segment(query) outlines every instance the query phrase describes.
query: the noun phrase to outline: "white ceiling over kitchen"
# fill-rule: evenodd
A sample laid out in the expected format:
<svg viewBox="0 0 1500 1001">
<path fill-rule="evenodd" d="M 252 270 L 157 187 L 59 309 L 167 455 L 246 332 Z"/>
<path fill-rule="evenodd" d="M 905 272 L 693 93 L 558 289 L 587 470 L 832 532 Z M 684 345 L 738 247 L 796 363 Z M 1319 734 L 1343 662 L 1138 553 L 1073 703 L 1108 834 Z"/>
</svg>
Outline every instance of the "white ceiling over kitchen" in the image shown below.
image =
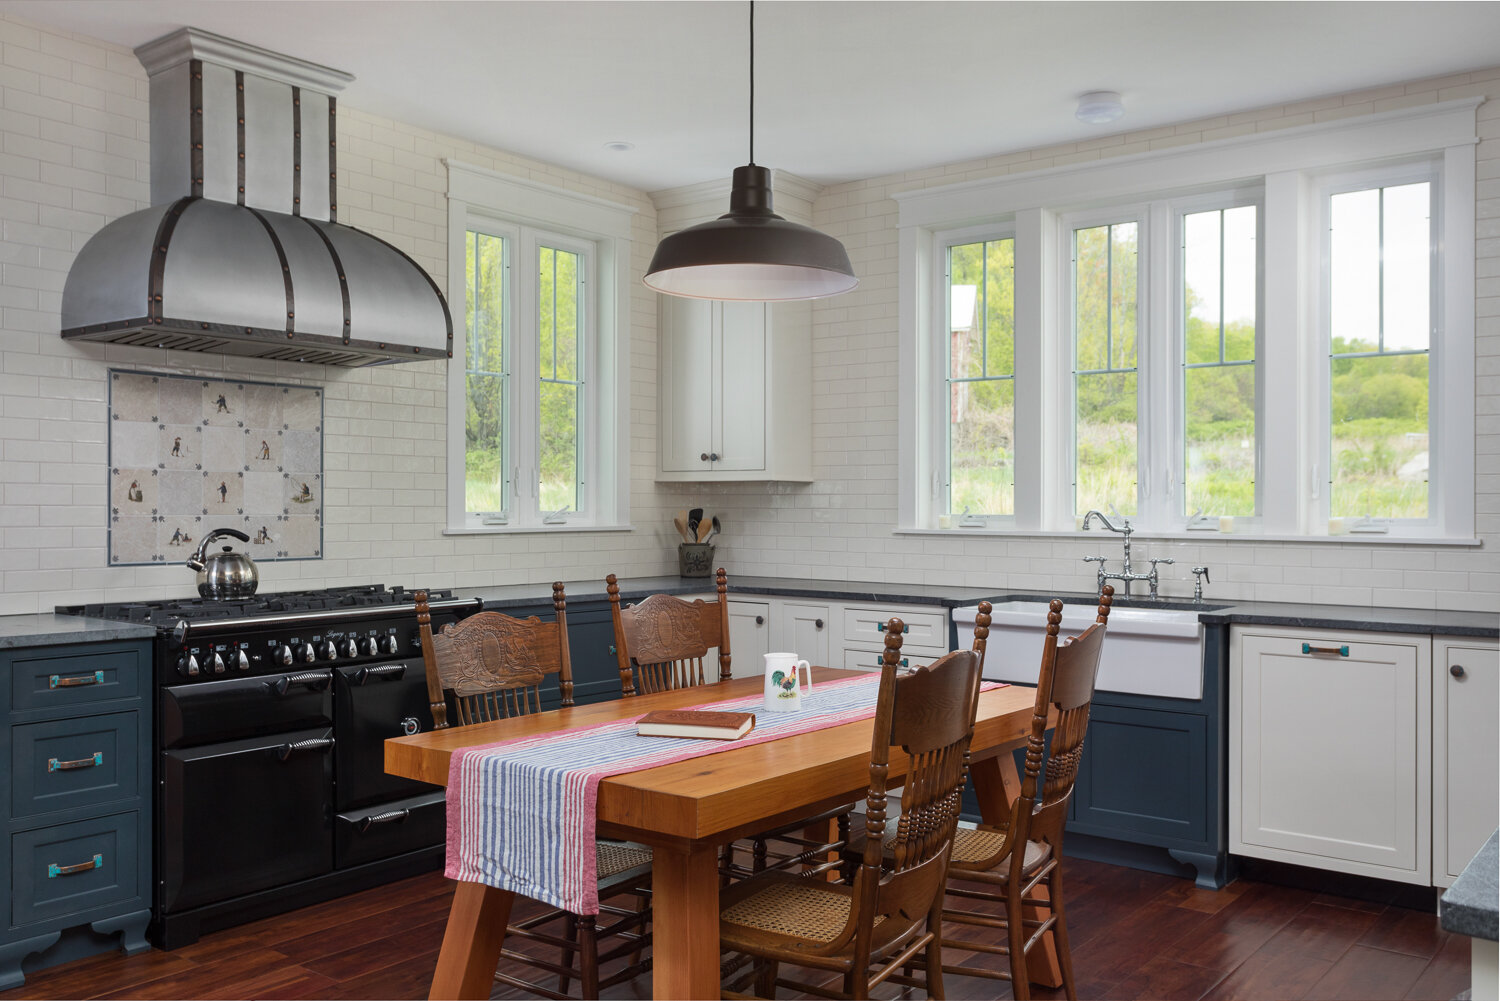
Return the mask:
<svg viewBox="0 0 1500 1001">
<path fill-rule="evenodd" d="M 756 161 L 823 183 L 874 176 L 1416 79 L 1500 65 L 1500 2 L 1119 2 L 776 2 L 756 5 Z M 187 24 L 356 74 L 341 100 L 355 107 L 649 190 L 722 178 L 747 159 L 747 3 L 738 2 L 370 2 L 366 0 L 3 0 L 0 10 L 133 48 Z M 1093 89 L 1121 91 L 1127 115 L 1109 126 L 1088 126 L 1073 119 L 1078 96 Z M 604 148 L 616 140 L 635 144 L 625 153 Z"/>
</svg>

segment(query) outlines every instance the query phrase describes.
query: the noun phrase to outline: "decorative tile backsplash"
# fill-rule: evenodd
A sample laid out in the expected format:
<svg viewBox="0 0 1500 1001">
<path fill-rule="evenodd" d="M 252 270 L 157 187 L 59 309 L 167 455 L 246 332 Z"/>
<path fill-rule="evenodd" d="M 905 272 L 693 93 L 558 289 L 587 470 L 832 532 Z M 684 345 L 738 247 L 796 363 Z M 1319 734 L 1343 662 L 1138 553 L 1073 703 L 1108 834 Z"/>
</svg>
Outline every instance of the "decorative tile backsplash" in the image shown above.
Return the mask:
<svg viewBox="0 0 1500 1001">
<path fill-rule="evenodd" d="M 321 559 L 323 547 L 323 392 L 321 388 L 118 370 L 109 370 L 109 523 L 108 560 L 111 566 L 184 562 L 208 530 L 234 527 L 251 537 L 247 550 L 256 560 Z"/>
</svg>

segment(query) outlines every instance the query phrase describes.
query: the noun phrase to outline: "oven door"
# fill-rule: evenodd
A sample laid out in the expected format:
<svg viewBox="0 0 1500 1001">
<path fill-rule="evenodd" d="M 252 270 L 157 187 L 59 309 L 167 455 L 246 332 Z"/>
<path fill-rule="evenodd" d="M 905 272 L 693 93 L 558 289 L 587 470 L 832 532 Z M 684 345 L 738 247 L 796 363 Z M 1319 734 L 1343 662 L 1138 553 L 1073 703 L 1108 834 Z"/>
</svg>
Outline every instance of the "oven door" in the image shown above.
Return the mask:
<svg viewBox="0 0 1500 1001">
<path fill-rule="evenodd" d="M 332 721 L 331 672 L 327 667 L 265 676 L 235 678 L 163 687 L 161 691 L 159 729 L 161 746 L 167 748 L 228 741 L 263 734 L 328 725 Z"/>
<path fill-rule="evenodd" d="M 176 912 L 329 872 L 332 866 L 334 732 L 326 726 L 184 749 L 173 749 L 162 752 L 161 816 L 160 907 L 165 912 Z"/>
<path fill-rule="evenodd" d="M 428 701 L 424 666 L 420 662 L 338 667 L 334 673 L 334 706 L 339 745 L 335 757 L 337 810 L 342 812 L 373 804 L 430 793 L 439 787 L 386 774 L 384 763 L 384 740 L 409 733 L 428 731 L 433 727 Z"/>
</svg>

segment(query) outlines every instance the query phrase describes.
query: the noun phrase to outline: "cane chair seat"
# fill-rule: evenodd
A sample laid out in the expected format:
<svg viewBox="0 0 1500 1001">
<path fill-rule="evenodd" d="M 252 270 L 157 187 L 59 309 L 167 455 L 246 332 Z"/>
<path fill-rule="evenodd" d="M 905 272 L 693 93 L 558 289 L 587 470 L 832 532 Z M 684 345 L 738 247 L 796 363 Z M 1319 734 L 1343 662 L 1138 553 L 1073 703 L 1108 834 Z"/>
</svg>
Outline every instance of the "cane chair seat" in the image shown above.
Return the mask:
<svg viewBox="0 0 1500 1001">
<path fill-rule="evenodd" d="M 794 948 L 797 941 L 825 944 L 837 938 L 847 925 L 854 894 L 853 887 L 782 873 L 770 873 L 760 878 L 739 883 L 727 896 L 731 902 L 721 910 L 721 945 L 733 950 L 744 934 L 734 934 L 741 929 L 780 936 L 789 941 L 783 947 Z M 885 917 L 877 914 L 874 924 L 878 925 Z M 742 886 L 747 892 L 735 893 Z"/>
<path fill-rule="evenodd" d="M 610 842 L 601 840 L 596 843 L 596 867 L 598 879 L 603 880 L 636 869 L 644 868 L 648 869 L 652 861 L 652 853 L 648 846 L 624 842 Z"/>
<path fill-rule="evenodd" d="M 1005 832 L 986 829 L 968 829 L 960 827 L 956 833 L 950 863 L 950 870 L 961 870 L 980 865 L 988 869 L 988 864 L 1003 846 L 1006 838 Z M 1051 855 L 1051 846 L 1043 842 L 1027 841 L 1024 851 L 1022 874 L 1029 876 L 1044 864 Z M 1008 870 L 1002 869 L 997 873 L 1003 878 L 1008 878 Z"/>
</svg>

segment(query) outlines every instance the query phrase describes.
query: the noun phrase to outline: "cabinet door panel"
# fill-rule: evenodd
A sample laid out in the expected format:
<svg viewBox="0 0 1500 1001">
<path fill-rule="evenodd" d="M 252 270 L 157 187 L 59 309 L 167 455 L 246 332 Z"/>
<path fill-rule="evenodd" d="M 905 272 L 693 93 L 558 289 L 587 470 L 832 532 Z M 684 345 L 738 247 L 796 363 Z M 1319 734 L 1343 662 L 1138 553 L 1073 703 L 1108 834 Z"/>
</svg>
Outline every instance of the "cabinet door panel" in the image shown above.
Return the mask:
<svg viewBox="0 0 1500 1001">
<path fill-rule="evenodd" d="M 1497 707 L 1500 703 L 1500 655 L 1492 642 L 1436 640 L 1434 652 L 1434 708 L 1438 726 L 1434 735 L 1434 881 L 1445 886 L 1458 876 L 1495 828 L 1497 812 L 1497 791 L 1500 787 L 1500 751 L 1496 745 L 1495 726 Z"/>
<path fill-rule="evenodd" d="M 760 470 L 766 468 L 766 410 L 776 405 L 776 387 L 766 385 L 766 304 L 755 302 L 726 302 L 722 305 L 722 336 L 714 341 L 720 352 L 719 369 L 722 391 L 715 403 L 715 424 L 720 430 L 717 452 L 721 458 L 713 465 L 716 470 Z"/>
<path fill-rule="evenodd" d="M 1231 824 L 1234 851 L 1284 861 L 1424 883 L 1429 874 L 1430 802 L 1430 646 L 1425 638 L 1404 642 L 1365 642 L 1363 638 L 1244 633 L 1241 638 L 1240 663 L 1232 669 L 1232 777 L 1239 782 L 1238 808 Z"/>
<path fill-rule="evenodd" d="M 707 472 L 710 464 L 699 457 L 714 450 L 713 421 L 716 407 L 713 397 L 714 371 L 712 346 L 715 341 L 712 302 L 663 296 L 661 349 L 662 355 L 659 411 L 661 420 L 662 470 L 677 472 Z"/>
<path fill-rule="evenodd" d="M 771 615 L 769 602 L 752 602 L 731 600 L 729 604 L 731 667 L 732 676 L 736 678 L 764 676 L 764 654 L 770 652 Z"/>
<path fill-rule="evenodd" d="M 1207 832 L 1208 804 L 1204 791 L 1209 754 L 1205 717 L 1201 715 L 1110 706 L 1094 702 L 1074 798 L 1075 819 L 1068 829 L 1095 835 L 1133 840 L 1142 834 L 1150 837 L 1153 843 L 1204 841 Z"/>
<path fill-rule="evenodd" d="M 823 666 L 829 663 L 829 636 L 830 606 L 787 602 L 780 605 L 782 632 L 780 650 L 795 652 L 800 659 L 805 659 L 815 666 Z"/>
</svg>

